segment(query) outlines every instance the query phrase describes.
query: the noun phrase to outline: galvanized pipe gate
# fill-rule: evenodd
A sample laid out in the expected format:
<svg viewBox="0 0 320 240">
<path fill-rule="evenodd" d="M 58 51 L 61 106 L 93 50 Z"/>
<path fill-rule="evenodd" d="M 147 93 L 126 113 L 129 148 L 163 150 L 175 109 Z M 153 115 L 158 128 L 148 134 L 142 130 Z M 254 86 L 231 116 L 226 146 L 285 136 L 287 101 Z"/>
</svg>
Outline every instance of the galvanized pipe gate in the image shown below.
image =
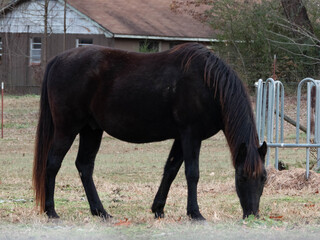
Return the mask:
<svg viewBox="0 0 320 240">
<path fill-rule="evenodd" d="M 284 143 L 284 86 L 280 81 L 276 81 L 269 77 L 266 81 L 260 80 L 255 83 L 256 89 L 256 124 L 260 145 L 266 139 L 268 149 L 266 159 L 266 165 L 270 165 L 270 148 L 275 148 L 275 168 L 278 169 L 278 160 L 279 148 L 306 148 L 306 179 L 309 179 L 309 170 L 310 148 L 317 148 L 317 167 L 320 168 L 320 160 L 319 162 L 320 154 L 320 80 L 315 80 L 311 78 L 306 78 L 301 81 L 298 86 L 297 95 L 296 129 L 296 139 L 295 143 Z M 301 90 L 304 85 L 307 85 L 307 117 L 306 142 L 301 144 L 299 140 L 300 136 L 299 132 L 300 126 Z M 311 125 L 310 127 L 311 119 L 311 90 L 314 85 L 316 89 L 315 108 L 315 131 L 314 142 L 311 144 Z"/>
</svg>

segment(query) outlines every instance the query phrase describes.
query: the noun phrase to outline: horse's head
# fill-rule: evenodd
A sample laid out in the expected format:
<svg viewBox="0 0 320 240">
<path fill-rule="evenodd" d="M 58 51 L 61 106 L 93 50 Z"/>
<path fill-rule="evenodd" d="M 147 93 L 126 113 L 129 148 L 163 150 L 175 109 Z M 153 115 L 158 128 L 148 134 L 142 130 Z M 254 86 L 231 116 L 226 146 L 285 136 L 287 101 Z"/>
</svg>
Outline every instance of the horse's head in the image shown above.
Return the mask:
<svg viewBox="0 0 320 240">
<path fill-rule="evenodd" d="M 259 204 L 260 200 L 267 177 L 267 174 L 264 165 L 264 159 L 266 154 L 267 148 L 265 141 L 262 146 L 257 149 L 258 154 L 256 154 L 261 160 L 261 166 L 262 170 L 257 175 L 254 171 L 250 176 L 246 171 L 244 162 L 247 156 L 247 147 L 245 144 L 241 144 L 237 157 L 236 162 L 236 166 L 235 182 L 237 194 L 240 200 L 241 205 L 243 210 L 243 218 L 245 218 L 252 214 L 258 217 L 259 215 Z"/>
</svg>

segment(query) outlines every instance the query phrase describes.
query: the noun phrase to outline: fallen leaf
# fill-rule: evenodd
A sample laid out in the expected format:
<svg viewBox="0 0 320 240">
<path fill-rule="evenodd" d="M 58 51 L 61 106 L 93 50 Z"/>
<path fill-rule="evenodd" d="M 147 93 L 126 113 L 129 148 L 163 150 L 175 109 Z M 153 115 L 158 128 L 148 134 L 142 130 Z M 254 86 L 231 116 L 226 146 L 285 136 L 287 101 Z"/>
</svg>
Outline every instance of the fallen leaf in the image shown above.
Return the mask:
<svg viewBox="0 0 320 240">
<path fill-rule="evenodd" d="M 113 225 L 117 226 L 128 226 L 132 224 L 129 220 L 128 222 L 128 218 L 125 218 L 125 220 L 121 220 Z"/>
<path fill-rule="evenodd" d="M 315 204 L 313 203 L 305 203 L 304 206 L 309 208 L 314 207 L 315 207 Z"/>
<path fill-rule="evenodd" d="M 284 217 L 279 215 L 275 215 L 273 216 L 269 216 L 270 219 L 279 220 L 280 220 Z"/>
</svg>

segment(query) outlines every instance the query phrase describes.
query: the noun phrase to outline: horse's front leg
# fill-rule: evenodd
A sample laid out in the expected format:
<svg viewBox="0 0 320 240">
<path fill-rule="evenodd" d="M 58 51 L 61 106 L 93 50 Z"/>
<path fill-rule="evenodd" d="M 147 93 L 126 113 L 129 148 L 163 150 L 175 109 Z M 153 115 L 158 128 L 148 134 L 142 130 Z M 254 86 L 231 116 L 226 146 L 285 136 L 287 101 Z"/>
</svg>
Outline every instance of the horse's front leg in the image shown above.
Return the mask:
<svg viewBox="0 0 320 240">
<path fill-rule="evenodd" d="M 155 218 L 163 218 L 164 216 L 164 208 L 170 187 L 178 172 L 181 166 L 183 161 L 183 157 L 182 152 L 181 143 L 179 140 L 175 140 L 172 147 L 164 169 L 162 180 L 154 200 L 152 207 L 152 211 L 155 215 Z"/>
<path fill-rule="evenodd" d="M 187 181 L 188 191 L 187 214 L 191 219 L 196 220 L 206 220 L 200 213 L 197 199 L 197 188 L 199 177 L 199 157 L 201 144 L 201 140 L 199 140 L 193 132 L 191 128 L 183 131 L 181 141 L 183 153 L 185 164 L 185 173 Z"/>
</svg>

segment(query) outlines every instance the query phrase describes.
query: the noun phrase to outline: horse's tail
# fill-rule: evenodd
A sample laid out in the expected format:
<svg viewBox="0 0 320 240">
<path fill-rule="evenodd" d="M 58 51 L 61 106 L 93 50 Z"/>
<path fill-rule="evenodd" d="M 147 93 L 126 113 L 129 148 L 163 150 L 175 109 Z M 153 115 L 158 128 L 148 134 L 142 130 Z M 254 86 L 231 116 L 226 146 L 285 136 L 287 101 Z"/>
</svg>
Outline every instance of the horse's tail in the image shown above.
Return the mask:
<svg viewBox="0 0 320 240">
<path fill-rule="evenodd" d="M 36 206 L 40 206 L 40 212 L 44 212 L 45 208 L 45 193 L 46 171 L 46 165 L 48 154 L 53 137 L 54 127 L 50 108 L 48 98 L 47 84 L 48 80 L 49 72 L 55 60 L 51 60 L 47 65 L 43 80 L 40 101 L 39 119 L 37 129 L 35 143 L 35 147 L 33 169 L 33 186 L 35 197 Z"/>
</svg>

